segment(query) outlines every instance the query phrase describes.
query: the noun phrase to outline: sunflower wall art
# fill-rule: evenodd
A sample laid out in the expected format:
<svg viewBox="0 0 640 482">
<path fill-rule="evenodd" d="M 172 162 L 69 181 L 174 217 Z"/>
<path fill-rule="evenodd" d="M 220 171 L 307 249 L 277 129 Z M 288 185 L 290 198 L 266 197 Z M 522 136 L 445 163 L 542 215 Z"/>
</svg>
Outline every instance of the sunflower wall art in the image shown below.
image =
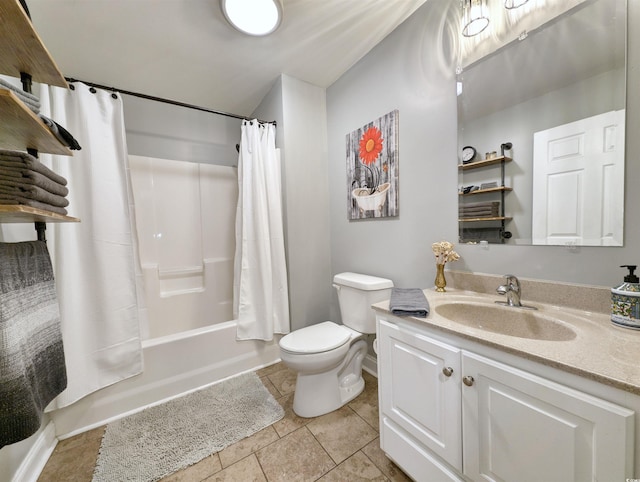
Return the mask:
<svg viewBox="0 0 640 482">
<path fill-rule="evenodd" d="M 398 136 L 398 110 L 395 110 L 346 135 L 347 187 L 348 220 L 373 218 L 391 217 L 399 215 L 398 195 L 399 173 Z"/>
</svg>

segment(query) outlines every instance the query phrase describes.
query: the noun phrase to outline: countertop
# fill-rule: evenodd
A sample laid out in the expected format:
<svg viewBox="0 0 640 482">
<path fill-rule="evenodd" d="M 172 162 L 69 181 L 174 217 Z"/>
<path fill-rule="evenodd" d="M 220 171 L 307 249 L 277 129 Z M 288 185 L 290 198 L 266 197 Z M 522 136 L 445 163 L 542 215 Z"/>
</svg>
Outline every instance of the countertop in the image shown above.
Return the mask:
<svg viewBox="0 0 640 482">
<path fill-rule="evenodd" d="M 570 340 L 552 341 L 516 337 L 472 327 L 447 319 L 436 312 L 438 306 L 446 303 L 465 302 L 484 303 L 495 305 L 494 301 L 504 301 L 503 297 L 486 294 L 447 288 L 447 292 L 439 293 L 432 289 L 423 290 L 430 306 L 430 313 L 426 318 L 408 317 L 412 322 L 420 324 L 441 332 L 451 334 L 550 366 L 568 372 L 582 376 L 640 396 L 640 331 L 622 328 L 612 324 L 608 314 L 587 312 L 576 309 L 549 305 L 541 303 L 522 303 L 538 308 L 537 312 L 558 319 L 576 333 L 576 337 Z M 372 305 L 376 312 L 397 316 L 389 311 L 389 300 Z M 504 307 L 505 310 L 519 310 L 519 308 Z"/>
</svg>

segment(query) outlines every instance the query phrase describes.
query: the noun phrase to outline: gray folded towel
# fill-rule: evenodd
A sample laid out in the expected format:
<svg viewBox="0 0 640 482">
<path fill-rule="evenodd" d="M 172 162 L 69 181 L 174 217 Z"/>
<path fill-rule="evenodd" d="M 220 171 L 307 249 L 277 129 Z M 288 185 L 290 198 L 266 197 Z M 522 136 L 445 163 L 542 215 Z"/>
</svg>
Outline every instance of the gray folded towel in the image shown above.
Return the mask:
<svg viewBox="0 0 640 482">
<path fill-rule="evenodd" d="M 6 166 L 3 162 L 10 162 L 14 163 L 15 167 L 26 167 L 41 174 L 58 183 L 64 186 L 67 184 L 67 180 L 63 177 L 57 174 L 39 162 L 37 158 L 25 152 L 20 151 L 6 150 L 0 149 L 0 166 Z M 15 164 L 23 164 L 21 166 Z"/>
<path fill-rule="evenodd" d="M 53 194 L 35 185 L 11 185 L 13 183 L 0 180 L 0 194 L 7 196 L 19 196 L 53 205 L 59 207 L 66 207 L 69 205 L 69 201 L 64 197 Z"/>
<path fill-rule="evenodd" d="M 35 171 L 30 170 L 26 168 L 17 169 L 2 167 L 2 161 L 0 161 L 0 182 L 6 181 L 7 185 L 11 180 L 14 183 L 21 183 L 27 185 L 35 185 L 53 194 L 61 196 L 68 196 L 68 188 Z"/>
<path fill-rule="evenodd" d="M 25 91 L 17 87 L 9 82 L 4 80 L 5 79 L 0 78 L 0 86 L 13 91 L 17 95 L 22 98 L 24 97 L 34 103 L 40 104 L 39 98 L 35 95 L 31 93 Z"/>
<path fill-rule="evenodd" d="M 36 114 L 38 114 L 40 110 L 40 102 L 38 97 L 17 87 L 1 78 L 0 79 L 0 89 L 8 90 L 13 92 L 19 99 L 21 101 Z"/>
<path fill-rule="evenodd" d="M 65 208 L 59 207 L 44 203 L 24 197 L 16 195 L 10 195 L 0 194 L 0 204 L 11 205 L 23 205 L 52 212 L 63 215 L 69 214 Z"/>
<path fill-rule="evenodd" d="M 47 126 L 52 134 L 57 138 L 59 142 L 68 147 L 72 150 L 81 150 L 81 147 L 77 141 L 69 131 L 68 131 L 61 125 L 49 118 L 45 116 L 40 114 L 39 117 Z"/>
<path fill-rule="evenodd" d="M 423 291 L 417 288 L 393 288 L 391 294 L 389 306 L 390 309 L 393 314 L 401 316 L 410 316 L 426 318 L 429 313 L 429 305 Z"/>
<path fill-rule="evenodd" d="M 15 91 L 11 90 L 25 106 L 29 108 L 34 114 L 38 115 L 40 111 L 40 106 L 39 102 L 35 102 L 32 100 L 28 98 L 22 96 L 16 93 Z M 6 89 L 2 87 L 0 87 L 0 89 L 5 90 L 9 90 L 11 89 Z"/>
</svg>

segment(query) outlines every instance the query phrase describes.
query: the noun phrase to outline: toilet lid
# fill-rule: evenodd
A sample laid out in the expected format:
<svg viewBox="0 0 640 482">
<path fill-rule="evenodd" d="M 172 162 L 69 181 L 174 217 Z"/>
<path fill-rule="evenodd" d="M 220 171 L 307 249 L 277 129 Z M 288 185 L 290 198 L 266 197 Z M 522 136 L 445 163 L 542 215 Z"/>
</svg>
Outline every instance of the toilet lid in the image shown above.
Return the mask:
<svg viewBox="0 0 640 482">
<path fill-rule="evenodd" d="M 351 337 L 351 332 L 342 326 L 330 321 L 326 321 L 315 325 L 309 326 L 293 332 L 287 335 L 280 340 L 280 347 L 287 351 L 297 353 L 318 353 L 328 351 L 338 347 L 347 342 Z"/>
</svg>

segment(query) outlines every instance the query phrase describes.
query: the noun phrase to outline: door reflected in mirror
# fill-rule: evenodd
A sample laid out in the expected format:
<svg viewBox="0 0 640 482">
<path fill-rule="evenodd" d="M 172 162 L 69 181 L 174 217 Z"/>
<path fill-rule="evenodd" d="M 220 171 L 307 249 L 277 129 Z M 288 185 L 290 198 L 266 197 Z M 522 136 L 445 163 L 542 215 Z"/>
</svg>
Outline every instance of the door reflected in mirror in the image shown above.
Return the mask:
<svg viewBox="0 0 640 482">
<path fill-rule="evenodd" d="M 459 178 L 459 210 L 460 242 L 477 242 L 484 240 L 495 243 L 585 246 L 621 246 L 623 241 L 626 59 L 626 0 L 593 0 L 584 2 L 502 48 L 464 68 L 458 76 Z M 490 167 L 474 163 L 501 156 L 501 146 L 509 143 L 512 147 L 505 155 L 506 160 Z M 468 219 L 472 213 L 494 214 L 497 205 L 498 220 Z M 462 149 L 469 145 L 477 151 L 472 161 L 462 160 Z"/>
</svg>

